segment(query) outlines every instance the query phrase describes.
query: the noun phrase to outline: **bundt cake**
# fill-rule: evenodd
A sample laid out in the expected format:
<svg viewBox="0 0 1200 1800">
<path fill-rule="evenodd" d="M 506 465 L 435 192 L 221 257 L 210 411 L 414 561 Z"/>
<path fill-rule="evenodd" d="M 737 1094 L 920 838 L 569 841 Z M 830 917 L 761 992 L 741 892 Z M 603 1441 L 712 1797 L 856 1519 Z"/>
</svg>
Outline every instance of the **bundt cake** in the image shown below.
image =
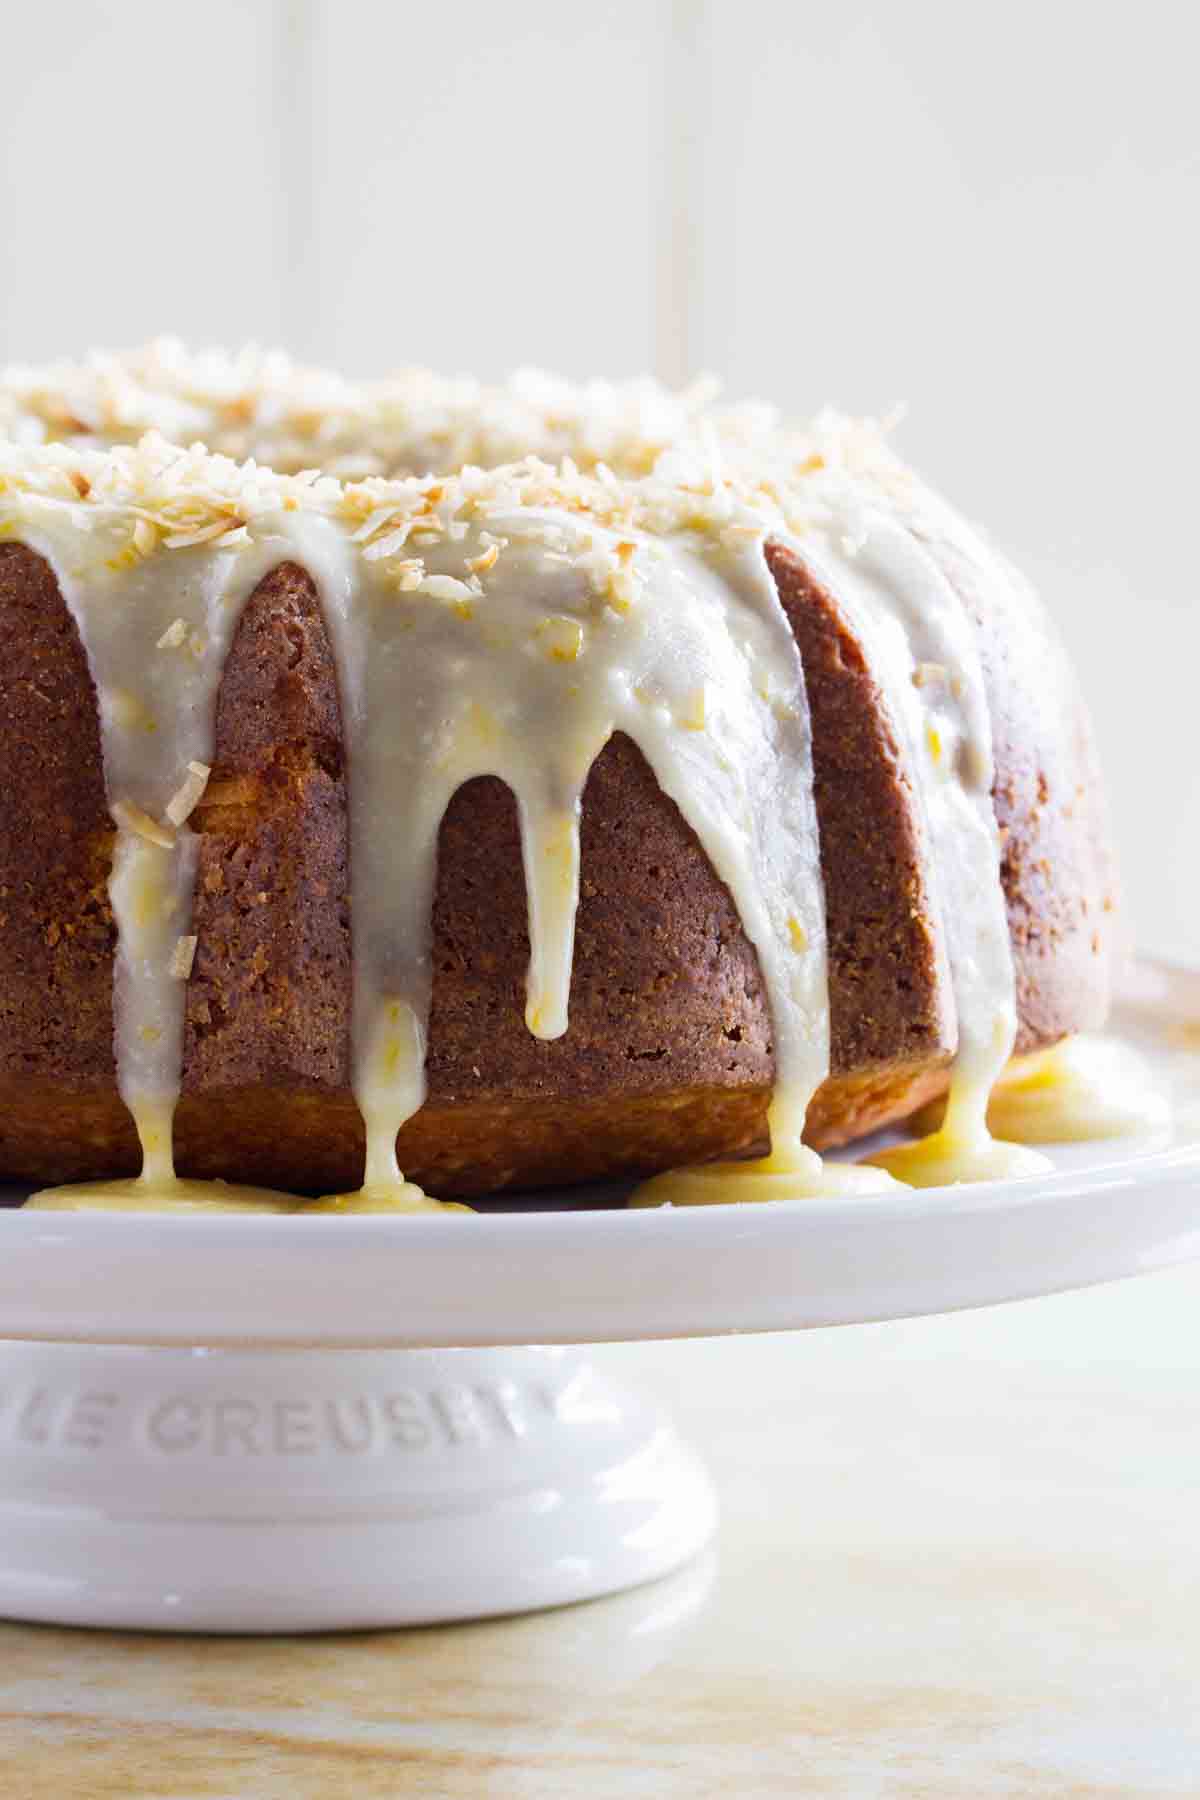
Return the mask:
<svg viewBox="0 0 1200 1800">
<path fill-rule="evenodd" d="M 1101 1023 L 1107 1007 L 1113 884 L 1102 796 L 1085 712 L 1057 638 L 1020 575 L 896 459 L 878 430 L 829 417 L 794 432 L 761 408 L 719 411 L 708 394 L 520 379 L 499 390 L 417 374 L 357 386 L 267 357 L 196 357 L 162 344 L 143 353 L 0 377 L 0 1020 L 0 1177 L 35 1184 L 134 1176 L 161 1198 L 179 1173 L 381 1206 L 539 1186 L 648 1175 L 773 1147 L 750 1171 L 797 1195 L 835 1178 L 813 1153 L 904 1119 L 949 1087 L 948 1115 L 934 1143 L 891 1157 L 904 1179 L 964 1179 L 1035 1166 L 986 1135 L 987 1094 L 1009 1058 Z M 711 1197 L 672 1176 L 650 1198 Z"/>
</svg>

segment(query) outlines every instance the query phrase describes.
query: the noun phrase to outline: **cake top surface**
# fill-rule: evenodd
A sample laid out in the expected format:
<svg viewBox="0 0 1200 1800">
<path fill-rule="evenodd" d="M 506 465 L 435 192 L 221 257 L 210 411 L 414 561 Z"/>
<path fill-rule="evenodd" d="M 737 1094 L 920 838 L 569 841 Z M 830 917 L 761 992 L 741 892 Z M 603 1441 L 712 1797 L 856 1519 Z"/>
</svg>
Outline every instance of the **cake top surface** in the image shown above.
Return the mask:
<svg viewBox="0 0 1200 1800">
<path fill-rule="evenodd" d="M 613 545 L 597 546 L 591 527 L 634 540 L 683 534 L 724 538 L 780 532 L 795 536 L 844 512 L 848 497 L 865 487 L 899 497 L 912 482 L 877 425 L 826 413 L 802 429 L 785 425 L 769 406 L 718 407 L 710 384 L 674 393 L 653 381 L 576 384 L 528 371 L 499 386 L 412 370 L 369 384 L 298 366 L 280 352 L 189 353 L 163 339 L 141 351 L 0 374 L 0 518 L 16 522 L 41 506 L 72 505 L 82 520 L 126 530 L 132 557 L 204 543 L 231 548 L 264 531 L 279 513 L 317 514 L 342 523 L 370 561 L 392 561 L 402 585 L 420 585 L 420 546 L 501 520 L 507 536 L 548 529 L 545 514 L 560 516 L 550 552 L 578 561 L 601 554 L 597 579 L 610 580 Z"/>
<path fill-rule="evenodd" d="M 93 351 L 79 361 L 0 369 L 0 431 L 25 443 L 74 440 L 134 443 L 150 429 L 177 443 L 197 441 L 238 461 L 251 456 L 285 474 L 314 466 L 347 479 L 503 464 L 533 455 L 552 463 L 569 454 L 582 469 L 603 463 L 619 474 L 647 474 L 662 449 L 691 435 L 700 419 L 716 419 L 725 439 L 751 442 L 770 434 L 779 423 L 774 408 L 758 403 L 716 407 L 717 382 L 705 379 L 674 392 L 651 378 L 576 383 L 530 368 L 492 385 L 467 376 L 447 377 L 417 366 L 364 382 L 297 363 L 282 350 L 188 351 L 177 339 L 161 338 L 130 352 Z"/>
</svg>

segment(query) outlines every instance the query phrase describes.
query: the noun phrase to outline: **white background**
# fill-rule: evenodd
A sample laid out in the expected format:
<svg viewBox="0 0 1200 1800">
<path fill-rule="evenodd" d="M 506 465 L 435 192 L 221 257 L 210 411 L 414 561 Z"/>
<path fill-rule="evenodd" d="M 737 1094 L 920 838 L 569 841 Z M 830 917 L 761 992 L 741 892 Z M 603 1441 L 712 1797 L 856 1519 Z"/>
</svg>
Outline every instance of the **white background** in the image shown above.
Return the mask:
<svg viewBox="0 0 1200 1800">
<path fill-rule="evenodd" d="M 413 360 L 492 375 L 531 361 L 576 374 L 716 370 L 733 394 L 762 393 L 792 409 L 909 407 L 900 446 L 1011 547 L 1039 583 L 1073 646 L 1101 730 L 1137 934 L 1155 948 L 1200 956 L 1200 852 L 1194 778 L 1200 636 L 1192 526 L 1198 503 L 1200 133 L 1197 8 L 1164 0 L 1108 10 L 1084 0 L 806 4 L 804 0 L 393 4 L 324 0 L 97 0 L 36 7 L 0 0 L 4 75 L 0 138 L 0 359 L 32 359 L 174 331 L 196 341 L 270 340 L 362 373 Z"/>
</svg>

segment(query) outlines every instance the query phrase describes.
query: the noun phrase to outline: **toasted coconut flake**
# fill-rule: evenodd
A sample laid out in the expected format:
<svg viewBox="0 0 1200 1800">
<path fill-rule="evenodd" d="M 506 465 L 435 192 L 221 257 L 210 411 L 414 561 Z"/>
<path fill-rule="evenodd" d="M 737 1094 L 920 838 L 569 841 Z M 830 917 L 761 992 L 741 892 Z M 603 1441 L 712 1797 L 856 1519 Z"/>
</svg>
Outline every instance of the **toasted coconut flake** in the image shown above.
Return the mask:
<svg viewBox="0 0 1200 1800">
<path fill-rule="evenodd" d="M 168 967 L 169 974 L 176 979 L 187 980 L 192 971 L 198 940 L 196 934 L 178 937 Z"/>
<path fill-rule="evenodd" d="M 190 761 L 184 782 L 172 797 L 166 808 L 167 817 L 176 828 L 181 827 L 186 821 L 204 793 L 211 770 L 210 766 L 196 761 Z"/>
<path fill-rule="evenodd" d="M 176 841 L 175 832 L 167 826 L 161 824 L 134 803 L 118 800 L 111 804 L 110 809 L 112 816 L 120 829 L 132 833 L 165 850 L 174 849 Z"/>
<path fill-rule="evenodd" d="M 187 640 L 187 628 L 186 621 L 178 617 L 164 632 L 157 641 L 156 648 L 161 649 L 175 649 L 183 646 Z"/>
<path fill-rule="evenodd" d="M 579 620 L 568 615 L 559 615 L 546 616 L 537 626 L 537 636 L 543 652 L 550 660 L 560 662 L 573 662 L 582 654 L 585 643 L 585 632 L 583 624 Z"/>
<path fill-rule="evenodd" d="M 419 592 L 431 598 L 452 603 L 469 603 L 472 597 L 472 590 L 467 583 L 455 577 L 435 574 L 424 577 L 419 584 Z"/>
<path fill-rule="evenodd" d="M 677 721 L 683 728 L 694 731 L 704 731 L 707 725 L 707 689 L 705 684 L 701 684 L 688 695 L 684 704 L 677 714 Z"/>
<path fill-rule="evenodd" d="M 383 560 L 406 546 L 409 539 L 411 530 L 410 526 L 406 523 L 390 531 L 385 532 L 366 545 L 363 554 L 365 559 L 369 561 Z M 422 534 L 422 539 L 428 539 L 428 534 Z"/>
</svg>

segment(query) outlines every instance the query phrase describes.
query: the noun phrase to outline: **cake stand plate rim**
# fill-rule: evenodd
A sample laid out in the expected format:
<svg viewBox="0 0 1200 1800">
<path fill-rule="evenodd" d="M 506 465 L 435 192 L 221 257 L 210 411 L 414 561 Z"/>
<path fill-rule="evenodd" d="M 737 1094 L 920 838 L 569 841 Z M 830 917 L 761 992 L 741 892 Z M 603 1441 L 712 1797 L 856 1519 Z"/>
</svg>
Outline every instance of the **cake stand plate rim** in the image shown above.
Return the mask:
<svg viewBox="0 0 1200 1800">
<path fill-rule="evenodd" d="M 847 1324 L 997 1303 L 1143 1273 L 1200 1255 L 1200 972 L 1143 957 L 1130 964 L 1119 995 L 1113 1035 L 1159 1057 L 1177 1092 L 1195 1100 L 1194 1120 L 1170 1147 L 1075 1146 L 1048 1178 L 834 1200 L 681 1209 L 582 1211 L 395 1217 L 208 1217 L 0 1212 L 0 1337 L 50 1341 L 346 1347 L 596 1342 Z M 1182 1049 L 1180 1027 L 1196 1025 L 1195 1048 Z"/>
</svg>

